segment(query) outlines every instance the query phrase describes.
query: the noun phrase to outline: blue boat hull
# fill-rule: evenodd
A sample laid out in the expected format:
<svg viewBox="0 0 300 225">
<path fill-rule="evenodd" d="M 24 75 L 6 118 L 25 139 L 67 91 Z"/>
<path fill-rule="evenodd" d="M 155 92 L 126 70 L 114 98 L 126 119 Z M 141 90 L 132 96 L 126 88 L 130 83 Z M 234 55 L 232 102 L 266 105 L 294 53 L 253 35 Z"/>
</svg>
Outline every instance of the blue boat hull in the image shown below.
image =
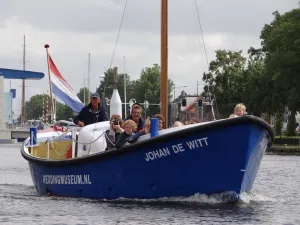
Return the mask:
<svg viewBox="0 0 300 225">
<path fill-rule="evenodd" d="M 265 151 L 273 140 L 273 133 L 268 124 L 256 117 L 248 116 L 247 117 L 218 121 L 156 137 L 121 149 L 101 153 L 81 158 L 56 161 L 35 158 L 25 153 L 23 147 L 21 151 L 24 158 L 28 160 L 35 188 L 40 195 L 47 195 L 101 199 L 134 198 L 148 199 L 152 198 L 182 196 L 190 196 L 196 194 L 210 194 L 231 191 L 237 194 L 250 191 L 252 187 Z"/>
</svg>

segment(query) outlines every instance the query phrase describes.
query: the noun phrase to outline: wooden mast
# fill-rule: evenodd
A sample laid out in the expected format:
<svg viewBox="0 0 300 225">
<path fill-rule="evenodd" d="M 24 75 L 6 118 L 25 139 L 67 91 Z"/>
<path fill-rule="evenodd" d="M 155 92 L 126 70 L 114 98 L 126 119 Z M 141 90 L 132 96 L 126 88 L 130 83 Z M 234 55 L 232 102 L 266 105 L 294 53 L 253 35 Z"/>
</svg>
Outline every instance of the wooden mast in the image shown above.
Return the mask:
<svg viewBox="0 0 300 225">
<path fill-rule="evenodd" d="M 165 128 L 169 127 L 168 126 L 168 0 L 161 0 L 161 81 L 160 100 L 161 100 L 160 104 L 160 108 L 162 116 L 165 118 Z"/>
</svg>

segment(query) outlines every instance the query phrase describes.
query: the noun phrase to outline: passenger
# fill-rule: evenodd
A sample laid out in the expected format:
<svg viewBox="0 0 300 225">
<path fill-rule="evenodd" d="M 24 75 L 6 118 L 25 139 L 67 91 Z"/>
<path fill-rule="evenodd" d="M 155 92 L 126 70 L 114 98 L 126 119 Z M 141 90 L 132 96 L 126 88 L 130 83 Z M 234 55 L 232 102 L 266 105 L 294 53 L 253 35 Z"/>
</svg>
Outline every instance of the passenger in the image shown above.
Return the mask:
<svg viewBox="0 0 300 225">
<path fill-rule="evenodd" d="M 241 103 L 240 103 L 236 105 L 234 109 L 234 113 L 230 115 L 229 119 L 230 118 L 239 117 L 247 114 L 245 105 Z"/>
<path fill-rule="evenodd" d="M 184 125 L 183 123 L 179 121 L 175 121 L 173 127 L 185 126 Z"/>
<path fill-rule="evenodd" d="M 141 133 L 140 131 L 140 136 L 143 135 L 148 134 L 150 133 L 151 121 L 150 117 L 148 117 L 145 122 L 144 129 Z M 158 130 L 162 130 L 164 125 L 164 117 L 160 114 L 156 114 L 152 117 L 155 118 L 159 119 L 158 120 Z"/>
<path fill-rule="evenodd" d="M 165 121 L 164 117 L 160 114 L 156 114 L 152 117 L 155 118 L 159 119 L 158 120 L 158 128 L 159 130 L 163 130 L 165 126 Z"/>
<path fill-rule="evenodd" d="M 115 148 L 116 141 L 120 135 L 120 134 L 124 132 L 124 130 L 120 127 L 122 127 L 123 121 L 120 115 L 113 114 L 111 117 L 110 122 L 110 129 L 105 132 L 105 136 L 107 144 L 107 146 L 106 150 L 110 150 Z"/>
<path fill-rule="evenodd" d="M 189 123 L 190 124 L 195 124 L 200 123 L 200 120 L 196 118 L 192 119 L 191 119 Z"/>
<path fill-rule="evenodd" d="M 150 132 L 150 124 L 151 120 L 149 116 L 145 121 L 144 126 L 144 130 L 143 130 L 140 132 L 137 133 L 141 134 L 139 136 L 147 134 L 151 133 Z"/>
<path fill-rule="evenodd" d="M 118 137 L 118 138 L 116 142 L 116 148 L 119 148 L 125 144 L 128 140 L 134 133 L 134 132 L 137 128 L 136 123 L 132 120 L 126 120 L 123 124 L 124 132 L 121 133 Z"/>
<path fill-rule="evenodd" d="M 137 127 L 135 131 L 134 129 L 134 132 L 140 132 L 144 130 L 144 126 L 145 122 L 144 118 L 141 117 L 142 112 L 142 108 L 140 104 L 136 103 L 132 105 L 131 114 L 123 121 L 129 120 L 133 120 L 136 124 Z"/>
<path fill-rule="evenodd" d="M 107 112 L 106 107 L 101 104 L 101 102 L 100 95 L 97 93 L 93 93 L 91 96 L 90 103 L 82 108 L 78 115 L 74 118 L 73 122 L 80 127 L 99 122 L 108 121 L 109 119 Z"/>
</svg>

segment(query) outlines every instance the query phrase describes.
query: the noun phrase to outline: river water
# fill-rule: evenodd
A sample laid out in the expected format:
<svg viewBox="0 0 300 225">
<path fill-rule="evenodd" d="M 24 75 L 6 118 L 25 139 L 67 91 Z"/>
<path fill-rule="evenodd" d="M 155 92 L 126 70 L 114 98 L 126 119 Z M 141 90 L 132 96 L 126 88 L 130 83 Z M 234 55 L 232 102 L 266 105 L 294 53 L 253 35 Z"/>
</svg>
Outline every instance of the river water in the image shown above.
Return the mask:
<svg viewBox="0 0 300 225">
<path fill-rule="evenodd" d="M 0 224 L 102 224 L 130 224 L 134 225 L 141 224 L 179 224 L 273 224 L 300 224 L 300 157 L 294 156 L 277 156 L 265 155 L 251 194 L 243 194 L 241 203 L 228 203 L 222 195 L 209 196 L 203 195 L 197 195 L 186 198 L 175 198 L 159 200 L 145 201 L 121 200 L 111 201 L 50 197 L 38 197 L 33 186 L 27 162 L 20 154 L 20 145 L 0 145 Z"/>
</svg>

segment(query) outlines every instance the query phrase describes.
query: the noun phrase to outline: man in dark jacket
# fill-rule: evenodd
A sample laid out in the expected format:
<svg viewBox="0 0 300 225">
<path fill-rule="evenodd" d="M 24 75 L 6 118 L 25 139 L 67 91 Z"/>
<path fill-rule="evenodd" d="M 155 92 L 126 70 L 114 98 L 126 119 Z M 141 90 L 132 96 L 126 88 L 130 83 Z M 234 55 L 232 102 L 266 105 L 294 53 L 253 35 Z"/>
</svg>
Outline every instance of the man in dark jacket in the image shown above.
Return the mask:
<svg viewBox="0 0 300 225">
<path fill-rule="evenodd" d="M 109 121 L 108 115 L 107 112 L 106 107 L 101 104 L 101 100 L 100 97 L 98 93 L 92 93 L 90 103 L 86 106 L 82 108 L 78 115 L 74 118 L 73 122 L 79 126 L 80 127 L 99 122 L 108 121 Z"/>
<path fill-rule="evenodd" d="M 137 127 L 137 129 L 133 132 L 140 132 L 144 130 L 145 120 L 145 119 L 141 117 L 142 112 L 142 108 L 140 104 L 138 103 L 136 103 L 132 105 L 131 114 L 123 121 L 129 120 L 129 119 L 134 121 L 136 123 Z"/>
</svg>

